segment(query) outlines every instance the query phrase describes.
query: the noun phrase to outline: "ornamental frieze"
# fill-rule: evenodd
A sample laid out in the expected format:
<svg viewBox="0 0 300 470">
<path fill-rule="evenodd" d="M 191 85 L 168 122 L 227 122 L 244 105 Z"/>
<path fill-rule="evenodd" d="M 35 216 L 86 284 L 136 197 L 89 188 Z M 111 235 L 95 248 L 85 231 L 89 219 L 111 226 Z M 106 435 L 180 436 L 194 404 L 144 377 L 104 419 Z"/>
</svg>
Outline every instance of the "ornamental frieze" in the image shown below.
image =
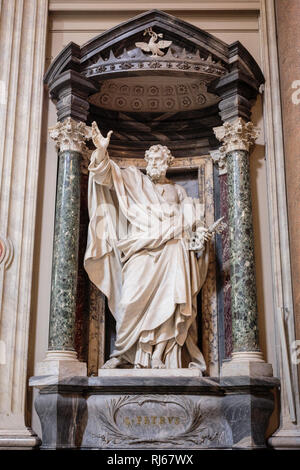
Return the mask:
<svg viewBox="0 0 300 470">
<path fill-rule="evenodd" d="M 201 76 L 209 81 L 222 76 L 227 72 L 221 61 L 215 61 L 210 53 L 207 57 L 201 57 L 198 49 L 195 53 L 187 52 L 185 49 L 173 51 L 170 47 L 167 53 L 161 56 L 159 55 L 150 56 L 142 51 L 138 46 L 135 49 L 127 51 L 125 48 L 120 56 L 116 56 L 111 49 L 108 58 L 104 58 L 99 54 L 95 62 L 89 65 L 84 71 L 84 75 L 89 78 L 95 78 L 100 75 L 102 76 L 130 69 L 131 71 L 138 70 L 136 71 L 159 69 L 160 73 L 164 70 L 168 71 L 172 69 L 178 72 L 188 70 L 197 76 Z"/>
</svg>

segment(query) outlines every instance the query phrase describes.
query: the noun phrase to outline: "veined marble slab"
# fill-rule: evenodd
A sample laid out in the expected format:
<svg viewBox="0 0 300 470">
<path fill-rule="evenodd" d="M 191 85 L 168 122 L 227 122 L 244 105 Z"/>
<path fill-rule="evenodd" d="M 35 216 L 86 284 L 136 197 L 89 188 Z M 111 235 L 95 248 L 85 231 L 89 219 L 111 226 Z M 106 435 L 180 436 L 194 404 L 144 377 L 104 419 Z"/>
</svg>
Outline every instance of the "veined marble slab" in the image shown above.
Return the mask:
<svg viewBox="0 0 300 470">
<path fill-rule="evenodd" d="M 202 377 L 202 373 L 200 369 L 195 369 L 182 368 L 180 369 L 98 369 L 98 377 Z"/>
</svg>

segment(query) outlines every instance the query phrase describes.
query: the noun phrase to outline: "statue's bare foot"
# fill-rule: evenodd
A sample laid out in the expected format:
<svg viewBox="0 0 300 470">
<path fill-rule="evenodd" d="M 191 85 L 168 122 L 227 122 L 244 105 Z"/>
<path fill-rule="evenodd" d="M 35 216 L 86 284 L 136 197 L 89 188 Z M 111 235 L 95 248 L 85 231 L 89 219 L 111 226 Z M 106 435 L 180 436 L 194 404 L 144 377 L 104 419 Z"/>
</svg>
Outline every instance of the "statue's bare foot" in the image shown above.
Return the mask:
<svg viewBox="0 0 300 470">
<path fill-rule="evenodd" d="M 152 368 L 155 369 L 161 369 L 165 368 L 165 364 L 162 362 L 160 358 L 158 358 L 152 357 L 151 364 Z"/>
<path fill-rule="evenodd" d="M 143 367 L 139 364 L 134 364 L 134 369 L 140 369 Z"/>
<path fill-rule="evenodd" d="M 117 368 L 117 367 L 125 362 L 123 358 L 122 360 L 122 357 L 114 357 L 105 362 L 105 364 L 100 368 L 106 369 L 110 369 Z"/>
</svg>

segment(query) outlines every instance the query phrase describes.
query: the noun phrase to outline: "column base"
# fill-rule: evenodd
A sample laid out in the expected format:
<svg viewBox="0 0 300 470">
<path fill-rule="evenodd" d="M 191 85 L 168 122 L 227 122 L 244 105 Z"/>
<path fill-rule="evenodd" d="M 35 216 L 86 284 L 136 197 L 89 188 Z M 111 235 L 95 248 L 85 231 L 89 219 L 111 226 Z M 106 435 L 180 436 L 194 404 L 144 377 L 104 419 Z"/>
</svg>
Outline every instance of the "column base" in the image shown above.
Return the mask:
<svg viewBox="0 0 300 470">
<path fill-rule="evenodd" d="M 35 369 L 35 376 L 57 376 L 59 379 L 72 376 L 87 376 L 87 366 L 85 362 L 80 362 L 77 358 L 77 353 L 74 351 L 48 350 L 45 358 L 42 362 L 38 363 Z"/>
<path fill-rule="evenodd" d="M 263 359 L 262 353 L 258 351 L 256 352 L 236 352 L 232 354 L 232 358 L 230 361 L 223 363 L 221 370 L 221 376 L 225 377 L 230 376 L 268 377 L 273 377 L 273 369 L 271 364 L 266 363 Z"/>
<path fill-rule="evenodd" d="M 38 436 L 34 434 L 30 428 L 25 428 L 23 429 L 0 429 L 0 450 L 31 450 L 40 445 L 41 441 Z"/>
<path fill-rule="evenodd" d="M 280 429 L 273 434 L 268 440 L 268 445 L 275 449 L 289 450 L 290 449 L 300 449 L 300 428 L 295 426 L 295 429 Z"/>
<path fill-rule="evenodd" d="M 58 383 L 50 378 L 32 377 L 30 385 L 39 389 L 35 402 L 35 407 L 41 423 L 42 433 L 42 449 L 120 450 L 151 449 L 177 450 L 214 449 L 259 449 L 267 447 L 265 436 L 270 416 L 274 408 L 274 397 L 272 390 L 280 385 L 277 378 L 260 378 L 238 377 L 222 379 L 211 377 L 174 376 L 170 375 L 163 377 L 146 376 L 142 377 L 135 376 L 103 377 L 73 377 L 62 380 Z"/>
</svg>

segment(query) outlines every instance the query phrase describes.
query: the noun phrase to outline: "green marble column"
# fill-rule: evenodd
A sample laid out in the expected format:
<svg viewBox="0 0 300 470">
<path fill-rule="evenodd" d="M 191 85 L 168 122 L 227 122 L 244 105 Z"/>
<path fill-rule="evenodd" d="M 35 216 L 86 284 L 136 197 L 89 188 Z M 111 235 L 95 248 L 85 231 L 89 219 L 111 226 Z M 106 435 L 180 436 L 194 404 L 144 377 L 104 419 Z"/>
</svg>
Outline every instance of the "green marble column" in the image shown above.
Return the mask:
<svg viewBox="0 0 300 470">
<path fill-rule="evenodd" d="M 78 267 L 78 255 L 80 204 L 80 166 L 81 154 L 76 151 L 66 150 L 59 153 L 55 222 L 53 252 L 50 314 L 49 327 L 49 337 L 48 350 L 74 350 L 77 275 Z"/>
<path fill-rule="evenodd" d="M 258 334 L 258 325 L 255 272 L 252 215 L 249 164 L 249 153 L 244 150 L 235 150 L 227 154 L 228 195 L 230 250 L 231 284 L 232 314 L 233 352 L 244 351 L 259 351 Z"/>
<path fill-rule="evenodd" d="M 85 148 L 85 140 L 91 138 L 91 128 L 68 117 L 64 122 L 59 122 L 49 130 L 51 138 L 56 141 L 56 146 L 59 151 L 58 158 L 58 175 L 57 180 L 54 237 L 52 267 L 51 294 L 48 349 L 45 360 L 38 364 L 36 375 L 47 375 L 52 374 L 60 376 L 81 375 L 86 375 L 86 364 L 79 362 L 74 348 L 77 280 L 78 266 L 78 252 L 80 221 L 80 193 L 81 163 L 83 152 Z"/>
<path fill-rule="evenodd" d="M 258 314 L 256 292 L 254 250 L 251 197 L 249 163 L 249 149 L 257 137 L 258 133 L 251 122 L 246 122 L 239 117 L 235 122 L 227 122 L 221 127 L 214 129 L 216 136 L 224 145 L 219 150 L 226 156 L 228 181 L 228 197 L 230 244 L 231 289 L 232 311 L 233 353 L 232 357 L 234 361 L 263 361 L 259 346 L 258 329 Z"/>
</svg>

